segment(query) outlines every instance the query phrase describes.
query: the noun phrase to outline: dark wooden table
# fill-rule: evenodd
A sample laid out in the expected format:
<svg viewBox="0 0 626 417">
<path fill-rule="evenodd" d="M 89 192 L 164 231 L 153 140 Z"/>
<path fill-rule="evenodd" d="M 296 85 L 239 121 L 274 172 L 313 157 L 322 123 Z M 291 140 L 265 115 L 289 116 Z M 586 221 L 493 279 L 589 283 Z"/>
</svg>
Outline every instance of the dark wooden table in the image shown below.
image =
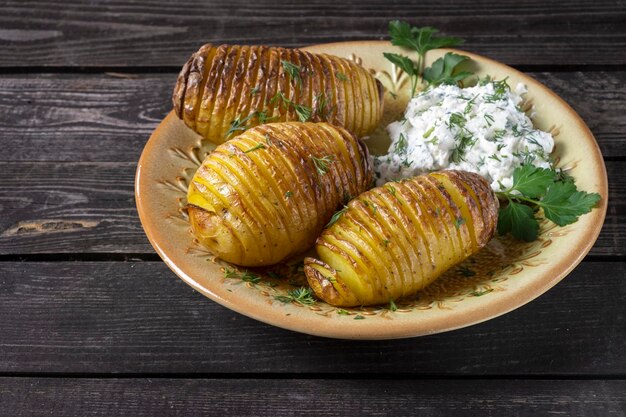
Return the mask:
<svg viewBox="0 0 626 417">
<path fill-rule="evenodd" d="M 624 416 L 626 411 L 626 3 L 622 1 L 444 1 L 243 1 L 41 1 L 3 0 L 0 11 L 0 416 L 86 416 L 228 415 L 465 416 L 562 415 Z M 331 41 L 385 38 L 389 19 L 408 19 L 412 24 L 436 26 L 447 34 L 466 38 L 465 50 L 482 54 L 524 70 L 554 90 L 575 108 L 591 128 L 605 156 L 610 186 L 610 204 L 603 232 L 584 262 L 553 290 L 524 307 L 486 323 L 448 333 L 405 340 L 367 342 L 332 340 L 298 334 L 266 325 L 227 310 L 190 289 L 161 262 L 146 239 L 137 216 L 132 192 L 136 161 L 153 128 L 170 109 L 170 93 L 179 67 L 203 42 L 260 43 L 295 46 Z"/>
</svg>

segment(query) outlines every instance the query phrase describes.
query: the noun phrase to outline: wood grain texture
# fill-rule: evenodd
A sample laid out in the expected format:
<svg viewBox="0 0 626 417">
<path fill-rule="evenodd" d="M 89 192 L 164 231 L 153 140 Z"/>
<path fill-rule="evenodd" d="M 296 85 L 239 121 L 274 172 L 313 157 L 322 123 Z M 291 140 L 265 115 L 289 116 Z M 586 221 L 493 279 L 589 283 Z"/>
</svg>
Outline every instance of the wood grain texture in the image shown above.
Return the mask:
<svg viewBox="0 0 626 417">
<path fill-rule="evenodd" d="M 0 156 L 0 161 L 98 161 L 131 162 L 137 161 L 145 143 L 158 123 L 171 109 L 170 98 L 176 74 L 130 74 L 60 75 L 46 75 L 6 76 L 0 79 L 0 138 L 4 151 Z M 591 128 L 606 158 L 626 158 L 626 120 L 623 116 L 626 112 L 626 72 L 589 72 L 529 73 L 569 102 Z"/>
<path fill-rule="evenodd" d="M 37 415 L 72 417 L 113 416 L 245 416 L 272 417 L 297 415 L 321 417 L 342 415 L 377 416 L 422 416 L 426 417 L 451 416 L 489 416 L 584 415 L 588 417 L 600 417 L 623 416 L 626 409 L 626 381 L 579 381 L 545 380 L 538 381 L 496 380 L 463 381 L 435 380 L 418 381 L 412 380 L 296 380 L 286 379 L 264 380 L 245 379 L 233 380 L 209 379 L 125 379 L 25 378 L 13 379 L 1 378 L 0 383 L 0 401 L 3 405 L 3 411 L 14 417 Z"/>
<path fill-rule="evenodd" d="M 154 253 L 142 229 L 135 206 L 133 185 L 136 163 L 14 162 L 0 162 L 0 221 L 0 255 L 10 254 L 59 253 Z M 591 255 L 626 255 L 626 234 L 622 233 L 626 226 L 626 180 L 622 173 L 626 168 L 626 161 L 609 161 L 607 165 L 610 185 L 609 208 L 602 233 L 591 251 Z"/>
<path fill-rule="evenodd" d="M 297 46 L 335 41 L 386 38 L 388 21 L 395 19 L 407 19 L 419 26 L 435 26 L 446 34 L 466 38 L 467 49 L 510 64 L 545 64 L 550 65 L 577 64 L 626 64 L 626 54 L 614 53 L 626 45 L 626 3 L 619 1 L 595 1 L 543 2 L 538 0 L 513 2 L 461 1 L 442 2 L 433 0 L 416 2 L 400 1 L 385 2 L 366 0 L 357 2 L 309 1 L 300 0 L 287 3 L 262 0 L 252 2 L 241 0 L 187 1 L 177 2 L 140 0 L 121 3 L 80 0 L 64 1 L 62 7 L 55 7 L 44 1 L 11 1 L 4 1 L 0 22 L 0 66 L 18 67 L 37 66 L 180 66 L 204 42 L 262 44 Z"/>
<path fill-rule="evenodd" d="M 284 373 L 300 377 L 307 373 L 349 375 L 458 375 L 573 375 L 626 377 L 626 357 L 622 354 L 626 340 L 626 309 L 625 262 L 588 262 L 580 265 L 563 281 L 540 298 L 504 316 L 464 329 L 420 338 L 384 341 L 344 341 L 309 336 L 269 326 L 233 312 L 196 293 L 159 262 L 80 262 L 32 263 L 2 262 L 0 268 L 0 372 L 127 373 L 201 373 L 205 374 Z"/>
</svg>

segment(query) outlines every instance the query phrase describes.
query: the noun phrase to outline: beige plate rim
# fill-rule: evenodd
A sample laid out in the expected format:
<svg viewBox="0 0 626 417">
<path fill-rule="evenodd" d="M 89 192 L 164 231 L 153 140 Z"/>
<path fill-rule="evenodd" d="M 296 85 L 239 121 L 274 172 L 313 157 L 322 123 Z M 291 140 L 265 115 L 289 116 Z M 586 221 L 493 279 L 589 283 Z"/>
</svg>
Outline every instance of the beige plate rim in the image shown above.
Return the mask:
<svg viewBox="0 0 626 417">
<path fill-rule="evenodd" d="M 162 236 L 158 236 L 159 224 L 157 219 L 152 218 L 143 197 L 148 185 L 143 170 L 156 147 L 154 138 L 160 135 L 165 123 L 176 117 L 171 111 L 157 127 L 146 144 L 138 163 L 135 181 L 135 197 L 140 220 L 150 242 L 161 258 L 176 275 L 193 288 L 214 301 L 232 310 L 257 320 L 279 327 L 303 333 L 332 338 L 376 340 L 413 337 L 447 331 L 469 326 L 497 317 L 522 306 L 538 297 L 554 286 L 572 271 L 582 260 L 594 244 L 603 225 L 607 210 L 608 184 L 606 170 L 599 146 L 586 124 L 566 102 L 553 92 L 535 79 L 499 62 L 470 52 L 447 49 L 499 68 L 505 72 L 517 74 L 528 85 L 552 96 L 576 121 L 578 130 L 592 148 L 592 156 L 595 168 L 594 176 L 598 183 L 598 191 L 602 197 L 601 205 L 588 215 L 594 217 L 593 222 L 569 253 L 541 274 L 546 278 L 534 282 L 517 291 L 511 291 L 491 300 L 486 309 L 482 304 L 458 314 L 430 319 L 428 323 L 400 321 L 396 322 L 390 321 L 382 322 L 363 320 L 356 322 L 352 320 L 334 320 L 326 326 L 320 325 L 310 326 L 306 317 L 286 318 L 284 312 L 274 308 L 259 309 L 258 303 L 252 303 L 247 299 L 242 299 L 221 295 L 211 289 L 201 285 L 185 271 L 185 266 L 174 261 L 168 252 L 160 243 Z M 348 49 L 356 49 L 371 45 L 390 45 L 387 41 L 374 40 L 370 41 L 358 41 L 338 42 L 314 45 L 304 48 L 313 50 L 337 47 Z"/>
</svg>

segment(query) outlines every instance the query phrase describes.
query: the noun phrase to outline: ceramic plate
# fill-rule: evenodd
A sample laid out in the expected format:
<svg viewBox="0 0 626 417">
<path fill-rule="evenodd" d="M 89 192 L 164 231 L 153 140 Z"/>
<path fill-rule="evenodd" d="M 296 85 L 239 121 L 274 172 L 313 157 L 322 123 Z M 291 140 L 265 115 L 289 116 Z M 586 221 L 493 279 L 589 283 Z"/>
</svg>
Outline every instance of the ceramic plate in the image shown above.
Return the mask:
<svg viewBox="0 0 626 417">
<path fill-rule="evenodd" d="M 451 270 L 413 298 L 388 306 L 348 309 L 336 308 L 320 301 L 309 304 L 284 301 L 288 292 L 305 284 L 300 258 L 266 270 L 255 270 L 253 275 L 245 275 L 241 269 L 231 277 L 225 277 L 224 270 L 236 271 L 235 267 L 217 259 L 195 242 L 185 212 L 187 184 L 212 146 L 191 131 L 172 112 L 161 122 L 148 141 L 138 164 L 136 179 L 136 201 L 142 224 L 151 243 L 166 263 L 179 277 L 196 290 L 224 306 L 255 319 L 287 329 L 327 337 L 361 339 L 383 339 L 408 337 L 435 333 L 471 325 L 506 313 L 534 299 L 556 284 L 579 263 L 595 242 L 604 221 L 607 199 L 607 181 L 604 163 L 595 139 L 581 118 L 559 97 L 537 81 L 507 66 L 477 55 L 461 52 L 473 58 L 474 72 L 498 79 L 507 78 L 512 87 L 522 81 L 528 88 L 525 105 L 536 127 L 553 133 L 557 145 L 555 153 L 560 166 L 567 169 L 583 191 L 601 193 L 601 205 L 574 224 L 561 228 L 545 222 L 541 226 L 540 238 L 531 244 L 498 237 L 477 255 Z M 385 150 L 388 143 L 383 133 L 385 124 L 399 117 L 408 102 L 408 78 L 383 57 L 383 51 L 407 53 L 383 41 L 364 41 L 316 45 L 304 49 L 314 52 L 323 52 L 354 60 L 372 72 L 385 85 L 385 115 L 379 131 L 367 142 L 374 154 Z M 450 50 L 436 50 L 428 53 L 428 64 Z"/>
</svg>

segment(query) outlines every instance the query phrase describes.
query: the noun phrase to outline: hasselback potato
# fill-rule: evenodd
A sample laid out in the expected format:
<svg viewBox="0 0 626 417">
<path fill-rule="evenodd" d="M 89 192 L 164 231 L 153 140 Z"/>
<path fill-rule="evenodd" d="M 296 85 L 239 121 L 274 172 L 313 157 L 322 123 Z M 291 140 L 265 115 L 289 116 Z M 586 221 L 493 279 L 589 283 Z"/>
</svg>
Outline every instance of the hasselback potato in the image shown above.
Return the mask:
<svg viewBox="0 0 626 417">
<path fill-rule="evenodd" d="M 330 304 L 338 306 L 351 306 L 381 304 L 414 294 L 437 278 L 445 271 L 478 251 L 492 238 L 497 224 L 498 202 L 487 181 L 477 174 L 453 170 L 437 172 L 387 184 L 367 191 L 351 201 L 343 211 L 333 217 L 338 219 L 320 235 L 316 243 L 316 249 L 320 259 L 305 258 L 305 272 L 308 282 L 318 297 Z"/>
<path fill-rule="evenodd" d="M 265 122 L 298 121 L 324 121 L 344 127 L 360 137 L 374 131 L 382 116 L 383 104 L 383 89 L 379 81 L 362 67 L 349 60 L 325 54 L 315 54 L 300 50 L 261 46 L 214 45 L 206 44 L 193 54 L 180 73 L 173 93 L 173 105 L 176 113 L 186 125 L 202 136 L 216 143 L 221 143 L 249 128 Z"/>
<path fill-rule="evenodd" d="M 290 256 L 308 250 L 314 243 L 316 238 L 337 209 L 352 197 L 366 190 L 372 181 L 372 171 L 366 146 L 347 130 L 324 123 L 283 122 L 267 124 L 255 127 L 219 146 L 207 156 L 193 178 L 188 190 L 188 210 L 193 230 L 199 241 L 222 259 L 243 266 L 258 266 L 275 264 Z"/>
</svg>

